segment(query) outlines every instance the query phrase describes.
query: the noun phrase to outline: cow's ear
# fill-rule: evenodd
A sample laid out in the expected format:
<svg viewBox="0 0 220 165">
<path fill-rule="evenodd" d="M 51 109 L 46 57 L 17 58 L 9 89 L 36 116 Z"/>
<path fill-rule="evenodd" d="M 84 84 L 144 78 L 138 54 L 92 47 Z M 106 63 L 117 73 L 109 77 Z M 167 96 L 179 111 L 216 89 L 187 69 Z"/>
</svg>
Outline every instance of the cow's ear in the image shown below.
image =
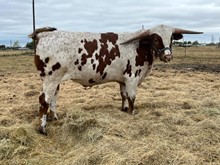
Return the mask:
<svg viewBox="0 0 220 165">
<path fill-rule="evenodd" d="M 183 35 L 178 33 L 173 33 L 173 39 L 175 40 L 179 40 L 183 38 Z"/>
</svg>

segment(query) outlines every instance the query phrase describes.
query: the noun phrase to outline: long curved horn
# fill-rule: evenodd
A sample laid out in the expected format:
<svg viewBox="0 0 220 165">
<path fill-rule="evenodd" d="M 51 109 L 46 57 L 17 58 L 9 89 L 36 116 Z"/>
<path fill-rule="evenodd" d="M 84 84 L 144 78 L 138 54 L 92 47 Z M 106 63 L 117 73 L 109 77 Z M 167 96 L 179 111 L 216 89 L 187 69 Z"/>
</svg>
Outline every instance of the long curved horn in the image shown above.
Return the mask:
<svg viewBox="0 0 220 165">
<path fill-rule="evenodd" d="M 173 33 L 184 34 L 203 34 L 203 32 L 199 32 L 188 30 L 186 30 L 178 28 L 174 28 L 173 31 Z"/>
<path fill-rule="evenodd" d="M 145 31 L 127 40 L 121 43 L 122 44 L 126 44 L 133 41 L 140 39 L 141 39 L 150 35 L 150 30 L 146 30 L 148 31 Z"/>
</svg>

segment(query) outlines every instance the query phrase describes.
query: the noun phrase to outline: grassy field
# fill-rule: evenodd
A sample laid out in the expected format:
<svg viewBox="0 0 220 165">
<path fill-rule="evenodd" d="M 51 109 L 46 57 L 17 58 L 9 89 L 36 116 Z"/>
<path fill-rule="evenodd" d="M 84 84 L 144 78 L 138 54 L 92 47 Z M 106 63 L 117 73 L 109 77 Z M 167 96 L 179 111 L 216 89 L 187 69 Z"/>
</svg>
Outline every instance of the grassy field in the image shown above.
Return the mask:
<svg viewBox="0 0 220 165">
<path fill-rule="evenodd" d="M 30 51 L 0 52 L 0 165 L 43 165 L 47 164 L 66 165 L 94 165 L 101 164 L 108 165 L 112 164 L 123 165 L 169 165 L 220 165 L 220 49 L 213 47 L 189 47 L 185 52 L 185 48 L 174 48 L 174 60 L 167 64 L 157 61 L 152 73 L 142 84 L 138 89 L 135 107 L 139 113 L 133 117 L 120 111 L 121 101 L 118 83 L 109 83 L 86 89 L 78 84 L 68 81 L 62 83 L 58 101 L 58 121 L 49 122 L 47 126 L 48 136 L 42 136 L 36 132 L 36 123 L 38 123 L 38 98 L 41 88 L 41 81 L 33 63 L 33 58 Z"/>
</svg>

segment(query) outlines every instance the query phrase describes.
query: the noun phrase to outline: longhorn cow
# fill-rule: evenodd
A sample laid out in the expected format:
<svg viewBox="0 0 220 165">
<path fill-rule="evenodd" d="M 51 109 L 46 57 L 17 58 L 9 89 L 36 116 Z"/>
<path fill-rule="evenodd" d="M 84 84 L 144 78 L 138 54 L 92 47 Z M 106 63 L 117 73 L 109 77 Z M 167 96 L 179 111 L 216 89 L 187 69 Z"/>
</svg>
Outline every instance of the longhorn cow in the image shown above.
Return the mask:
<svg viewBox="0 0 220 165">
<path fill-rule="evenodd" d="M 135 114 L 134 104 L 137 86 L 141 84 L 145 78 L 145 77 L 149 75 L 152 69 L 154 60 L 158 57 L 162 61 L 167 62 L 172 59 L 172 41 L 181 39 L 184 36 L 181 34 L 200 34 L 203 32 L 198 32 L 176 28 L 164 25 L 160 25 L 147 30 L 143 30 L 133 33 L 92 33 L 74 32 L 58 31 L 54 28 L 48 27 L 38 29 L 28 36 L 37 41 L 36 53 L 34 57 L 35 65 L 40 74 L 40 76 L 43 81 L 43 89 L 39 99 L 40 106 L 39 111 L 40 122 L 39 129 L 39 133 L 46 134 L 45 128 L 48 114 L 48 108 L 50 108 L 54 118 L 57 119 L 56 110 L 56 100 L 59 89 L 59 84 L 64 81 L 70 79 L 83 85 L 84 86 L 92 86 L 103 83 L 110 82 L 118 82 L 120 86 L 120 90 L 122 99 L 122 105 L 121 110 L 129 113 L 130 114 Z"/>
</svg>

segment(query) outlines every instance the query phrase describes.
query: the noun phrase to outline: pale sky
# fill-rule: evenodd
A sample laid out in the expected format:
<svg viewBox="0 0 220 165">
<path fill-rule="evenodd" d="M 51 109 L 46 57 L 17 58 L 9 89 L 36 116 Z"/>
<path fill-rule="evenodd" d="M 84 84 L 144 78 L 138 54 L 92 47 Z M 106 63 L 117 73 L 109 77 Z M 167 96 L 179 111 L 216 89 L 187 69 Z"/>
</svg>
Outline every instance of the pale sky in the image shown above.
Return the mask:
<svg viewBox="0 0 220 165">
<path fill-rule="evenodd" d="M 36 24 L 36 28 L 47 26 L 51 26 L 61 30 L 71 31 L 92 32 L 133 32 L 141 29 L 142 25 L 147 29 L 160 24 L 170 25 L 175 27 L 204 32 L 202 35 L 185 35 L 184 39 L 193 41 L 197 40 L 200 42 L 211 42 L 212 35 L 214 36 L 215 42 L 218 42 L 220 37 L 220 0 L 173 0 L 169 1 L 159 0 L 90 0 L 35 0 Z M 0 44 L 10 45 L 10 40 L 13 42 L 19 39 L 21 46 L 22 46 L 31 41 L 27 36 L 32 32 L 32 0 L 0 0 Z"/>
</svg>

